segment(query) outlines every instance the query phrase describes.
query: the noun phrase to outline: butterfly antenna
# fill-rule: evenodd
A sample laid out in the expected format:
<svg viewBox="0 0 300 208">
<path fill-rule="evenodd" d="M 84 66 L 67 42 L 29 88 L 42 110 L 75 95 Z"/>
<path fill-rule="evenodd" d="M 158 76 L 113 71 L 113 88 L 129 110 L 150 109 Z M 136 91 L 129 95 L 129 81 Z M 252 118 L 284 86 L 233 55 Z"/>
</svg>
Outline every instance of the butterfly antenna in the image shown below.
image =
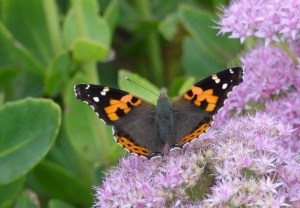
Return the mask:
<svg viewBox="0 0 300 208">
<path fill-rule="evenodd" d="M 147 88 L 133 81 L 127 77 L 126 76 L 126 80 L 127 80 L 142 88 L 150 92 L 159 97 L 160 96 Z"/>
</svg>

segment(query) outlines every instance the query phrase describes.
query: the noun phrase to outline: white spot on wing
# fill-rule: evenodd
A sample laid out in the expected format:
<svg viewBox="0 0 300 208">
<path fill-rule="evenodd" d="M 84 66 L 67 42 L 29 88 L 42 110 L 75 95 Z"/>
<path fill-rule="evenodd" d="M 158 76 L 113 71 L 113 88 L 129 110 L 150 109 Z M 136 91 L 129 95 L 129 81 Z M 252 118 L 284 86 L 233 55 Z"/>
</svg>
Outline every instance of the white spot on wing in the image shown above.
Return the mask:
<svg viewBox="0 0 300 208">
<path fill-rule="evenodd" d="M 226 89 L 228 85 L 229 84 L 225 83 L 222 85 L 222 89 Z"/>
<path fill-rule="evenodd" d="M 89 89 L 90 87 L 90 85 L 88 84 L 85 89 Z"/>
<path fill-rule="evenodd" d="M 112 132 L 116 141 L 117 141 L 115 135 L 115 130 L 113 126 L 112 128 Z"/>
<path fill-rule="evenodd" d="M 230 68 L 229 71 L 232 75 L 234 72 L 232 69 L 233 68 Z"/>
<path fill-rule="evenodd" d="M 220 81 L 219 77 L 216 75 L 212 75 L 212 79 L 215 80 L 215 83 L 219 83 Z"/>
<path fill-rule="evenodd" d="M 105 93 L 109 91 L 109 88 L 107 87 L 103 87 L 105 88 L 101 91 L 101 95 L 104 96 L 107 94 Z"/>
<path fill-rule="evenodd" d="M 99 102 L 99 97 L 93 97 L 93 99 L 95 102 Z"/>
</svg>

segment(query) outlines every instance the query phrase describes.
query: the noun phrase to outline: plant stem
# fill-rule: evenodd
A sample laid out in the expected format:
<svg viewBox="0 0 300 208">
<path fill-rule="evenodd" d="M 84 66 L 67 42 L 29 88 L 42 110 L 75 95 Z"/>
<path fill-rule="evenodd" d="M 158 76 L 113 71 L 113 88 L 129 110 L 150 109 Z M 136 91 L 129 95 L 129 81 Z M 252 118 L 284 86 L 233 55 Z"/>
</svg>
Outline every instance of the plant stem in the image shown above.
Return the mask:
<svg viewBox="0 0 300 208">
<path fill-rule="evenodd" d="M 44 10 L 48 28 L 49 33 L 50 37 L 51 44 L 53 51 L 56 56 L 60 54 L 63 50 L 63 48 L 61 38 L 61 34 L 58 17 L 59 16 L 58 13 L 55 1 L 53 0 L 49 0 L 45 1 L 42 1 L 43 3 Z"/>
<path fill-rule="evenodd" d="M 158 35 L 156 31 L 152 31 L 147 35 L 146 42 L 146 51 L 147 51 L 151 66 L 150 75 L 152 79 L 157 86 L 161 87 L 163 83 L 163 65 L 161 57 L 160 45 Z M 146 20 L 150 21 L 151 17 L 151 12 L 150 8 L 151 8 L 150 4 L 148 0 L 135 0 L 135 3 L 139 12 Z"/>
</svg>

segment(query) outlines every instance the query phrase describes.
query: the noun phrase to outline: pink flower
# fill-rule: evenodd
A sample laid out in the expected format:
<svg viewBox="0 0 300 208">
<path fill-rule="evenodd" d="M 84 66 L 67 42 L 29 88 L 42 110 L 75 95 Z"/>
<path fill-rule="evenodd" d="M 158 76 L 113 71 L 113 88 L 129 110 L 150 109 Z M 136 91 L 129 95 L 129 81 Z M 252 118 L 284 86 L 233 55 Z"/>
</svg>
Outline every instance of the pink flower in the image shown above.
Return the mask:
<svg viewBox="0 0 300 208">
<path fill-rule="evenodd" d="M 271 115 L 276 115 L 280 117 L 282 121 L 284 121 L 291 124 L 294 129 L 293 133 L 292 134 L 289 139 L 285 142 L 285 146 L 289 148 L 293 151 L 300 151 L 300 139 L 299 141 L 300 135 L 300 99 L 299 94 L 296 92 L 291 92 L 275 100 L 270 100 L 265 103 L 265 112 Z"/>
<path fill-rule="evenodd" d="M 226 33 L 231 32 L 230 38 L 240 38 L 242 43 L 247 36 L 254 36 L 258 38 L 265 38 L 265 45 L 267 46 L 271 40 L 277 42 L 284 38 L 290 38 L 294 40 L 297 33 L 299 33 L 300 25 L 300 2 L 296 0 L 242 0 L 238 1 L 232 1 L 228 8 L 222 7 L 223 15 L 220 15 L 220 20 L 218 23 L 219 33 L 223 34 Z"/>
<path fill-rule="evenodd" d="M 243 110 L 250 109 L 249 102 L 254 103 L 259 103 L 263 104 L 271 99 L 274 95 L 278 95 L 282 91 L 288 90 L 295 82 L 295 74 L 296 70 L 292 61 L 284 51 L 276 47 L 269 47 L 257 46 L 242 57 L 240 59 L 245 69 L 244 81 L 239 86 L 235 87 L 225 104 L 219 116 L 224 116 L 234 109 L 238 114 Z"/>
<path fill-rule="evenodd" d="M 299 178 L 300 164 L 294 153 L 282 145 L 284 141 L 289 140 L 293 130 L 285 123 L 274 117 L 270 117 L 266 114 L 257 113 L 256 115 L 229 119 L 217 128 L 211 129 L 183 151 L 172 151 L 169 156 L 148 161 L 133 155 L 120 159 L 119 165 L 108 172 L 101 187 L 96 187 L 96 202 L 94 207 L 211 207 L 234 207 L 255 205 L 276 207 L 299 203 Z"/>
<path fill-rule="evenodd" d="M 291 51 L 296 57 L 300 57 L 300 33 L 293 39 L 289 38 L 288 41 L 288 46 Z"/>
</svg>

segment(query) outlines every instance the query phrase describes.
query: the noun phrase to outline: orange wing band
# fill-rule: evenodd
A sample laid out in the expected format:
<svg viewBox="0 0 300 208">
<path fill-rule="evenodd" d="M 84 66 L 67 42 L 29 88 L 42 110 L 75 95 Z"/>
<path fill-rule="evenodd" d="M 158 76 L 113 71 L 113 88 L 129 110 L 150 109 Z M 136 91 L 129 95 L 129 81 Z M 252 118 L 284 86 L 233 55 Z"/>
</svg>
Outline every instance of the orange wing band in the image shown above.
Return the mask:
<svg viewBox="0 0 300 208">
<path fill-rule="evenodd" d="M 211 125 L 213 121 L 212 120 L 208 123 L 205 123 L 200 126 L 196 129 L 190 134 L 189 134 L 182 139 L 180 140 L 179 145 L 183 145 L 189 142 L 190 142 L 201 135 L 202 134 L 209 128 L 210 128 Z"/>
<path fill-rule="evenodd" d="M 149 150 L 143 147 L 137 145 L 132 142 L 126 138 L 124 137 L 115 136 L 117 141 L 121 146 L 129 151 L 131 152 L 129 153 L 134 153 L 138 155 L 142 155 L 148 157 L 149 157 L 151 153 L 150 152 Z"/>
<path fill-rule="evenodd" d="M 202 101 L 206 100 L 206 101 L 208 104 L 205 110 L 209 112 L 213 111 L 215 109 L 216 105 L 217 102 L 219 97 L 214 95 L 213 94 L 213 89 L 209 89 L 204 91 L 203 90 L 202 88 L 193 86 L 191 89 L 192 94 L 191 96 L 186 93 L 184 96 L 185 99 L 190 100 L 192 100 L 196 95 L 196 99 L 194 100 L 194 104 L 198 106 L 200 106 Z"/>
<path fill-rule="evenodd" d="M 119 100 L 115 100 L 115 99 L 110 100 L 110 106 L 104 108 L 105 111 L 111 121 L 116 121 L 120 119 L 120 118 L 117 114 L 118 109 L 122 110 L 125 114 L 129 113 L 131 109 L 129 105 L 129 104 L 132 106 L 137 106 L 141 104 L 142 103 L 141 99 L 139 99 L 132 96 L 134 95 L 129 94 L 124 96 Z"/>
</svg>

